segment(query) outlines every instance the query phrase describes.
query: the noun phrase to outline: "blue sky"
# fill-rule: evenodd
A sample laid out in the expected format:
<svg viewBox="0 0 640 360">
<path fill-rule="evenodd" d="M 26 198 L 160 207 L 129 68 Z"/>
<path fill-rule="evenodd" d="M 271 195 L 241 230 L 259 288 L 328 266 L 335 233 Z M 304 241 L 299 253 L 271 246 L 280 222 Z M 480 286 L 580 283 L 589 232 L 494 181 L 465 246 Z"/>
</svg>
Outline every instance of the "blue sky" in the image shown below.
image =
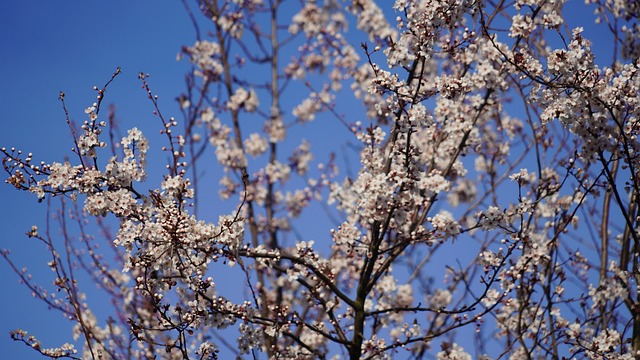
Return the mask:
<svg viewBox="0 0 640 360">
<path fill-rule="evenodd" d="M 151 108 L 137 78 L 138 71 L 150 72 L 154 92 L 166 95 L 164 107 L 175 112 L 174 99 L 183 89 L 186 64 L 177 62 L 176 56 L 181 46 L 189 44 L 196 36 L 181 1 L 70 1 L 0 1 L 0 36 L 3 55 L 0 59 L 2 84 L 0 88 L 0 120 L 4 127 L 0 133 L 0 146 L 21 148 L 26 152 L 33 152 L 36 160 L 59 161 L 71 154 L 69 133 L 58 97 L 59 91 L 64 91 L 72 119 L 84 121 L 83 110 L 95 100 L 93 85 L 103 86 L 118 65 L 123 72 L 108 90 L 105 104 L 114 103 L 118 106 L 118 116 L 129 126 L 157 125 L 151 114 Z M 0 261 L 0 286 L 3 290 L 0 299 L 0 357 L 8 359 L 40 359 L 34 351 L 10 340 L 9 331 L 16 328 L 26 329 L 43 340 L 43 347 L 57 346 L 69 340 L 69 323 L 34 299 L 25 287 L 21 286 L 5 261 Z M 11 248 L 16 262 L 27 267 L 43 285 L 50 285 L 52 273 L 45 267 L 49 257 L 42 245 L 23 235 L 34 224 L 44 227 L 46 205 L 37 203 L 33 195 L 16 191 L 8 185 L 0 184 L 0 248 Z"/>
<path fill-rule="evenodd" d="M 151 108 L 137 78 L 138 71 L 150 72 L 153 91 L 160 95 L 164 108 L 174 115 L 179 114 L 173 100 L 184 88 L 184 74 L 188 66 L 175 60 L 181 46 L 191 44 L 196 36 L 181 1 L 85 1 L 0 1 L 0 38 L 4 56 L 0 57 L 2 85 L 0 89 L 0 120 L 4 127 L 0 133 L 0 146 L 15 147 L 34 154 L 36 160 L 58 161 L 71 154 L 69 133 L 58 97 L 59 91 L 64 91 L 72 119 L 84 120 L 83 110 L 94 101 L 93 85 L 102 86 L 119 65 L 124 73 L 109 87 L 105 104 L 115 103 L 124 127 L 136 126 L 148 129 L 157 129 L 158 122 L 151 114 Z M 57 346 L 69 340 L 69 323 L 30 296 L 30 291 L 20 285 L 6 262 L 0 260 L 0 284 L 4 295 L 0 297 L 0 356 L 9 359 L 37 359 L 36 353 L 9 339 L 9 331 L 16 328 L 26 329 L 41 339 L 44 347 Z M 35 224 L 44 227 L 46 205 L 38 203 L 33 195 L 16 191 L 6 184 L 0 184 L 0 248 L 11 248 L 17 263 L 26 266 L 43 285 L 50 285 L 51 273 L 46 266 L 48 255 L 40 243 L 23 235 Z M 310 228 L 319 227 L 318 222 L 309 222 Z M 607 45 L 596 40 L 598 46 Z M 326 130 L 317 136 L 329 134 Z"/>
<path fill-rule="evenodd" d="M 195 32 L 181 1 L 118 1 L 106 2 L 86 1 L 37 1 L 0 3 L 0 32 L 5 55 L 0 60 L 4 85 L 0 89 L 0 116 L 5 127 L 0 133 L 0 146 L 33 152 L 35 161 L 63 161 L 65 156 L 71 156 L 72 142 L 58 95 L 62 90 L 72 119 L 79 123 L 85 120 L 84 109 L 95 101 L 94 84 L 101 88 L 117 67 L 121 67 L 122 73 L 108 88 L 101 115 L 105 117 L 108 104 L 115 103 L 122 131 L 134 126 L 141 128 L 148 135 L 159 130 L 159 120 L 152 115 L 152 107 L 137 77 L 139 71 L 151 74 L 149 81 L 155 94 L 160 96 L 161 106 L 166 115 L 181 118 L 174 99 L 185 89 L 184 76 L 189 64 L 175 61 L 182 45 L 191 45 L 195 40 Z M 47 310 L 46 305 L 32 298 L 28 289 L 18 283 L 18 278 L 3 259 L 0 263 L 0 283 L 6 296 L 0 297 L 0 348 L 7 359 L 40 359 L 35 352 L 9 338 L 9 331 L 18 328 L 27 330 L 41 340 L 43 347 L 56 347 L 70 340 L 70 324 L 56 312 Z M 25 266 L 39 283 L 50 288 L 53 274 L 45 264 L 51 259 L 42 244 L 24 235 L 34 224 L 44 229 L 47 209 L 45 203 L 39 204 L 32 194 L 17 191 L 7 184 L 0 184 L 0 224 L 3 230 L 0 236 L 0 248 L 11 248 L 12 257 L 19 266 Z M 306 234 L 322 228 L 326 236 L 330 233 L 325 221 L 318 221 L 316 216 L 303 224 Z M 325 128 L 316 120 L 311 131 L 320 141 L 329 134 L 336 140 L 335 128 Z M 319 145 L 315 149 L 326 155 L 333 148 Z M 216 209 L 214 215 L 207 215 L 208 220 L 216 221 L 222 210 Z M 51 235 L 60 239 L 59 232 L 54 224 Z M 217 189 L 207 196 L 215 201 Z M 221 286 L 234 280 L 221 279 Z M 214 186 L 219 179 L 213 174 Z"/>
</svg>

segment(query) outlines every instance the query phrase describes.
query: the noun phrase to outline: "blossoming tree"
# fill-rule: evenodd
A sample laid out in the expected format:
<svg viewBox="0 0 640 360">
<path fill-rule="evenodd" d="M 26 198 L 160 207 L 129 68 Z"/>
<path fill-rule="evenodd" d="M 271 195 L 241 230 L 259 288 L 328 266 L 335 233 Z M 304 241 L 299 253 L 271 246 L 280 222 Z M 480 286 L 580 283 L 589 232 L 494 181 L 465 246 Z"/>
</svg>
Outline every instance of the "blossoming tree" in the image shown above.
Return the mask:
<svg viewBox="0 0 640 360">
<path fill-rule="evenodd" d="M 138 75 L 155 113 L 164 145 L 152 144 L 138 128 L 132 128 L 120 139 L 115 138 L 113 111 L 104 110 L 105 91 L 121 72 L 119 68 L 104 87 L 96 87 L 97 101 L 86 109 L 86 121 L 76 129 L 67 112 L 64 93 L 60 94 L 74 146 L 74 156 L 63 162 L 36 162 L 34 154 L 3 148 L 7 183 L 49 202 L 55 198 L 64 209 L 61 237 L 41 233 L 35 225 L 27 234 L 49 248 L 57 298 L 22 272 L 6 250 L 1 253 L 35 295 L 74 322 L 75 343 L 48 349 L 23 329 L 10 335 L 47 357 L 119 359 L 211 359 L 230 355 L 285 359 L 490 358 L 532 359 L 543 358 L 640 359 L 639 226 L 640 7 L 637 1 L 588 0 L 586 6 L 595 17 L 570 25 L 563 15 L 571 10 L 560 0 L 517 0 L 513 2 L 478 0 L 396 0 L 394 4 L 370 1 L 201 0 L 191 7 L 198 40 L 182 49 L 179 58 L 191 64 L 186 91 L 177 97 L 182 113 L 172 117 L 165 115 L 147 74 Z M 79 269 L 99 284 L 119 311 L 101 319 L 88 305 Z M 597 54 L 579 26 L 593 26 L 595 20 L 610 36 L 614 50 Z M 204 197 L 212 192 L 233 209 L 212 223 L 202 211 Z M 315 120 L 349 142 L 351 150 L 304 132 Z M 220 171 L 219 184 L 202 181 L 202 172 L 215 161 Z M 296 230 L 312 220 L 328 227 L 312 234 Z M 164 151 L 166 162 L 147 161 L 154 146 Z M 336 151 L 315 158 L 311 148 L 328 145 Z M 66 230 L 74 220 L 81 234 L 77 240 Z M 243 286 L 215 286 L 230 276 Z M 118 263 L 105 259 L 115 253 Z"/>
</svg>

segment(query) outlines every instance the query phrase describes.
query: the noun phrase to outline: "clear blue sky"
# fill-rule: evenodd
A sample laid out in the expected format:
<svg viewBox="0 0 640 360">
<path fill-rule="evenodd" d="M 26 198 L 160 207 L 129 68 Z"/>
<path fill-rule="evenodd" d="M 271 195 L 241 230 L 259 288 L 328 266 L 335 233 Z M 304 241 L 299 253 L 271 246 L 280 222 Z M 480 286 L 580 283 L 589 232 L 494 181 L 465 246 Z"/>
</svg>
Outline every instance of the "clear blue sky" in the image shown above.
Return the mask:
<svg viewBox="0 0 640 360">
<path fill-rule="evenodd" d="M 123 131 L 132 126 L 142 128 L 147 135 L 158 131 L 159 121 L 151 114 L 152 108 L 137 78 L 139 70 L 152 75 L 150 80 L 154 93 L 159 94 L 165 113 L 180 118 L 174 99 L 185 89 L 184 75 L 188 68 L 187 63 L 175 61 L 182 45 L 191 45 L 195 40 L 195 32 L 181 1 L 48 1 L 0 2 L 0 31 L 4 55 L 0 60 L 3 84 L 0 88 L 0 117 L 4 126 L 0 134 L 0 146 L 21 148 L 25 153 L 33 152 L 35 161 L 63 161 L 65 155 L 71 156 L 72 142 L 58 95 L 62 90 L 72 119 L 79 123 L 85 120 L 84 109 L 95 101 L 94 85 L 101 87 L 119 65 L 123 72 L 108 89 L 101 116 L 106 116 L 106 105 L 115 103 Z M 56 347 L 70 340 L 70 323 L 31 296 L 30 291 L 18 283 L 18 279 L 4 260 L 0 260 L 0 285 L 4 290 L 0 299 L 0 358 L 15 359 L 40 359 L 35 352 L 9 338 L 9 331 L 18 328 L 25 329 L 42 340 L 42 347 Z M 40 243 L 24 234 L 35 224 L 44 230 L 46 210 L 45 202 L 39 205 L 32 194 L 17 191 L 3 182 L 0 186 L 0 248 L 11 248 L 16 264 L 27 268 L 42 285 L 50 288 L 53 274 L 45 264 L 51 258 Z M 304 231 L 311 234 L 321 227 L 324 238 L 329 236 L 327 219 L 305 221 Z M 337 139 L 334 128 L 326 128 L 316 120 L 311 131 L 319 139 Z M 333 148 L 316 142 L 315 149 L 326 155 Z M 222 210 L 216 209 L 217 213 L 208 218 L 215 221 Z M 61 239 L 54 224 L 52 234 Z M 332 120 L 342 134 L 343 128 Z M 224 281 L 217 286 L 224 288 Z"/>
<path fill-rule="evenodd" d="M 124 72 L 108 90 L 106 104 L 116 103 L 120 118 L 129 126 L 139 126 L 137 122 L 158 124 L 152 119 L 150 106 L 137 78 L 137 72 L 142 71 L 152 74 L 151 82 L 156 93 L 165 95 L 165 109 L 175 111 L 173 98 L 184 89 L 185 64 L 175 61 L 181 46 L 195 41 L 194 31 L 181 1 L 82 1 L 78 0 L 52 1 L 0 1 L 0 43 L 3 54 L 0 58 L 1 85 L 0 90 L 0 146 L 21 148 L 26 152 L 33 152 L 36 160 L 61 161 L 64 155 L 70 155 L 71 144 L 68 129 L 58 96 L 60 90 L 64 90 L 72 118 L 78 121 L 84 120 L 83 110 L 94 101 L 93 85 L 103 86 L 118 65 Z M 44 347 L 57 346 L 70 339 L 69 323 L 30 296 L 29 290 L 17 283 L 17 278 L 4 261 L 0 261 L 0 359 L 35 359 L 37 353 L 9 339 L 9 330 L 22 327 L 42 339 Z M 49 258 L 42 245 L 23 235 L 34 224 L 44 227 L 45 204 L 38 204 L 33 195 L 16 191 L 4 183 L 5 175 L 0 186 L 0 248 L 11 248 L 17 262 L 29 268 L 43 285 L 49 286 L 53 275 L 45 266 Z"/>
<path fill-rule="evenodd" d="M 138 71 L 150 72 L 153 89 L 164 101 L 164 108 L 177 114 L 173 100 L 184 88 L 185 64 L 174 60 L 181 46 L 191 44 L 195 38 L 193 28 L 180 0 L 128 1 L 33 0 L 0 2 L 0 36 L 3 55 L 0 59 L 1 84 L 0 89 L 0 120 L 3 126 L 0 132 L 0 146 L 19 148 L 33 153 L 38 161 L 61 161 L 65 154 L 70 155 L 71 142 L 58 96 L 60 90 L 65 92 L 71 117 L 79 121 L 84 119 L 83 109 L 94 101 L 93 85 L 102 86 L 118 65 L 124 72 L 109 89 L 105 103 L 115 103 L 125 125 L 154 129 L 158 125 L 150 113 L 150 106 L 137 78 Z M 17 283 L 17 278 L 4 261 L 0 261 L 0 285 L 3 290 L 0 299 L 0 357 L 4 359 L 37 359 L 36 353 L 9 339 L 9 331 L 16 328 L 27 329 L 42 340 L 44 347 L 57 346 L 69 340 L 69 323 L 30 296 L 29 291 Z M 44 227 L 46 205 L 37 203 L 33 195 L 16 191 L 6 184 L 0 184 L 0 248 L 11 248 L 17 263 L 28 267 L 44 285 L 50 285 L 51 273 L 46 266 L 48 255 L 41 245 L 23 235 L 34 224 Z M 595 45 L 610 45 L 603 41 L 599 43 Z"/>
</svg>

